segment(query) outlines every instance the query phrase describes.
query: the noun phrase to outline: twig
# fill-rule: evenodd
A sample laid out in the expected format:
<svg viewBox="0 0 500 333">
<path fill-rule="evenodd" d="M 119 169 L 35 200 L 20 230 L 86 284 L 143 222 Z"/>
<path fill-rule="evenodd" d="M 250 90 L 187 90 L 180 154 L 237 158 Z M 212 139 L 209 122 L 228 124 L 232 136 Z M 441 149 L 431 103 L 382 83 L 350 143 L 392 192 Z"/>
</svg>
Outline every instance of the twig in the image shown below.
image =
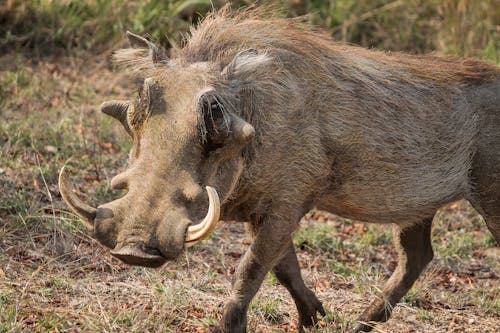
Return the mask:
<svg viewBox="0 0 500 333">
<path fill-rule="evenodd" d="M 47 193 L 50 203 L 53 218 L 54 218 L 53 228 L 54 234 L 54 248 L 56 245 L 56 241 L 57 237 L 55 237 L 55 233 L 57 233 L 56 220 L 56 218 L 54 206 L 54 202 L 49 188 L 45 178 L 42 171 L 39 158 L 38 153 L 36 153 L 35 156 L 37 167 L 39 171 Z"/>
</svg>

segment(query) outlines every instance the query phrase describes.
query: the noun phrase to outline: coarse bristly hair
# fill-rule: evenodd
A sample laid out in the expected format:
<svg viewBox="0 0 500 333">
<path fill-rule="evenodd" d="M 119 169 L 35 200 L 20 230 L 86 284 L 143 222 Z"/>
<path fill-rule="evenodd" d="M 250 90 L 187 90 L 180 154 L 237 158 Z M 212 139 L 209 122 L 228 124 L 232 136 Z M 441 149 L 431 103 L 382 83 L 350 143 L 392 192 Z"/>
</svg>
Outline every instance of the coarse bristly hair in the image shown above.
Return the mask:
<svg viewBox="0 0 500 333">
<path fill-rule="evenodd" d="M 467 59 L 433 54 L 423 55 L 414 55 L 397 52 L 383 52 L 337 43 L 329 36 L 306 23 L 303 18 L 290 19 L 278 17 L 274 8 L 267 6 L 255 6 L 237 11 L 231 10 L 231 6 L 227 5 L 221 9 L 208 14 L 198 26 L 192 28 L 190 35 L 185 38 L 184 47 L 171 49 L 171 62 L 184 63 L 209 62 L 219 65 L 221 69 L 228 65 L 238 52 L 250 48 L 258 50 L 261 57 L 251 57 L 240 65 L 237 82 L 233 87 L 264 92 L 274 91 L 277 98 L 279 91 L 296 88 L 296 78 L 302 78 L 304 82 L 320 82 L 337 87 L 345 83 L 344 88 L 356 86 L 365 87 L 373 92 L 380 86 L 391 83 L 419 86 L 427 86 L 429 82 L 433 84 L 471 84 L 494 80 L 500 77 L 500 68 L 474 59 Z M 149 57 L 149 50 L 145 49 L 130 48 L 117 51 L 114 55 L 114 61 L 127 70 L 141 77 L 160 75 L 168 70 L 168 64 L 154 64 Z M 273 58 L 272 69 L 265 65 Z M 287 101 L 286 95 L 281 97 L 282 103 Z"/>
<path fill-rule="evenodd" d="M 365 49 L 335 42 L 326 34 L 307 24 L 302 17 L 293 19 L 277 17 L 272 7 L 261 6 L 237 11 L 231 10 L 230 6 L 226 5 L 221 9 L 208 14 L 198 26 L 192 28 L 190 35 L 186 37 L 184 48 L 171 50 L 172 58 L 180 58 L 184 61 L 191 62 L 199 62 L 208 61 L 222 64 L 227 63 L 239 51 L 246 48 L 252 48 L 271 51 L 281 49 L 306 57 L 311 66 L 317 65 L 323 68 L 325 57 L 344 59 L 344 57 L 358 57 L 373 61 L 382 66 L 394 67 L 395 70 L 408 70 L 412 75 L 437 81 L 461 81 L 490 80 L 496 78 L 500 75 L 497 67 L 474 59 L 467 59 L 450 56 L 439 56 L 434 54 L 422 55 L 413 55 L 397 52 L 385 52 Z M 153 71 L 160 68 L 153 65 L 149 58 L 147 49 L 123 49 L 114 54 L 115 61 L 133 72 Z"/>
<path fill-rule="evenodd" d="M 435 55 L 413 55 L 396 52 L 383 52 L 337 43 L 328 36 L 305 23 L 302 19 L 286 19 L 275 16 L 264 7 L 234 12 L 227 6 L 208 15 L 197 27 L 193 28 L 183 47 L 171 51 L 170 63 L 152 64 L 146 49 L 126 49 L 115 53 L 115 60 L 132 72 L 143 76 L 160 76 L 175 64 L 211 63 L 221 70 L 220 80 L 215 81 L 217 97 L 226 112 L 237 114 L 257 128 L 256 140 L 246 149 L 251 156 L 262 154 L 260 169 L 246 168 L 247 177 L 253 177 L 253 186 L 270 197 L 280 192 L 282 202 L 299 204 L 304 192 L 323 198 L 320 204 L 332 212 L 364 221 L 382 220 L 395 221 L 404 218 L 410 221 L 428 217 L 433 208 L 472 192 L 469 174 L 474 153 L 473 145 L 477 132 L 477 115 L 468 112 L 469 104 L 464 88 L 500 80 L 500 68 L 477 60 Z M 264 154 L 286 160 L 287 166 L 276 171 L 276 166 L 269 166 L 275 175 L 266 174 Z M 269 178 L 288 179 L 287 183 L 269 183 Z M 380 188 L 391 188 L 391 192 L 382 197 L 378 192 Z M 238 54 L 247 49 L 256 49 L 256 53 L 244 53 L 238 63 Z M 291 171 L 295 177 L 289 180 Z"/>
</svg>

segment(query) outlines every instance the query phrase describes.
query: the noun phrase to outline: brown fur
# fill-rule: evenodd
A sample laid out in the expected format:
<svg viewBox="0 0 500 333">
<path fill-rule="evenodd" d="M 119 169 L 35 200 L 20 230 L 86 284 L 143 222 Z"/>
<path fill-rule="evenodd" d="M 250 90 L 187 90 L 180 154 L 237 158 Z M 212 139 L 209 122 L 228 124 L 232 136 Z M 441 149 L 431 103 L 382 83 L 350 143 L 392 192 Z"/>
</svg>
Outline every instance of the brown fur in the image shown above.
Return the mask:
<svg viewBox="0 0 500 333">
<path fill-rule="evenodd" d="M 303 283 L 291 239 L 301 217 L 314 206 L 350 218 L 368 222 L 395 223 L 395 241 L 401 263 L 385 287 L 381 298 L 374 301 L 361 318 L 363 322 L 387 320 L 393 306 L 408 290 L 432 257 L 430 226 L 435 211 L 444 204 L 462 198 L 469 199 L 482 214 L 496 239 L 500 240 L 500 69 L 476 60 L 432 55 L 421 56 L 375 51 L 339 44 L 297 20 L 269 17 L 263 20 L 264 11 L 257 10 L 234 13 L 226 8 L 208 16 L 192 33 L 183 48 L 174 50 L 169 61 L 153 62 L 149 50 L 138 48 L 116 52 L 115 59 L 134 74 L 152 79 L 157 94 L 144 117 L 144 107 L 138 103 L 128 118 L 139 120 L 134 125 L 135 152 L 131 157 L 129 169 L 120 176 L 120 185 L 126 184 L 130 191 L 124 198 L 101 207 L 95 222 L 98 237 L 115 249 L 128 244 L 143 244 L 141 248 L 155 249 L 166 258 L 174 258 L 182 249 L 182 232 L 187 224 L 203 215 L 206 205 L 201 185 L 215 186 L 222 198 L 223 219 L 249 222 L 254 241 L 236 272 L 231 297 L 225 309 L 220 329 L 225 332 L 245 332 L 248 305 L 266 274 L 272 269 L 291 293 L 297 305 L 301 326 L 314 324 L 317 312 L 324 314 L 321 303 Z M 248 143 L 238 139 L 238 128 L 233 126 L 239 118 L 255 127 L 255 137 Z M 219 127 L 209 122 L 217 115 L 205 113 L 203 99 L 216 100 L 223 113 Z M 358 325 L 355 330 L 366 330 L 368 326 Z"/>
</svg>

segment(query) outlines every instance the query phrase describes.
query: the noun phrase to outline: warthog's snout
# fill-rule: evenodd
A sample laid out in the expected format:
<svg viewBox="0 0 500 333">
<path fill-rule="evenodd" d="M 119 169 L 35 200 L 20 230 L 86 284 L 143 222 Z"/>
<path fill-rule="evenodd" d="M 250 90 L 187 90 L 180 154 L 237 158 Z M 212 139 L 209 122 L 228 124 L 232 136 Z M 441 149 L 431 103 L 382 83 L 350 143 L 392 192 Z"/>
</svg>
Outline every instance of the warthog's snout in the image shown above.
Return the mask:
<svg viewBox="0 0 500 333">
<path fill-rule="evenodd" d="M 110 253 L 117 258 L 128 264 L 150 267 L 159 267 L 167 261 L 177 258 L 184 248 L 190 244 L 186 235 L 189 235 L 190 220 L 184 217 L 185 212 L 166 208 L 167 213 L 163 213 L 161 209 L 154 209 L 150 212 L 139 209 L 133 205 L 145 206 L 133 201 L 130 195 L 121 198 L 97 207 L 96 216 L 93 222 L 93 228 L 94 236 L 104 245 L 112 249 Z"/>
<path fill-rule="evenodd" d="M 159 267 L 167 261 L 175 259 L 185 247 L 189 247 L 209 236 L 215 227 L 220 215 L 220 203 L 216 190 L 210 187 L 206 187 L 209 199 L 209 206 L 207 214 L 201 223 L 195 224 L 187 218 L 185 210 L 174 210 L 166 212 L 154 210 L 140 214 L 135 210 L 134 204 L 127 196 L 102 205 L 97 208 L 92 207 L 84 203 L 72 192 L 69 180 L 63 166 L 59 176 L 59 186 L 62 197 L 74 213 L 84 221 L 87 227 L 93 231 L 95 237 L 104 245 L 112 249 L 111 254 L 128 264 L 150 267 Z M 150 219 L 149 223 L 144 223 L 143 219 Z"/>
</svg>

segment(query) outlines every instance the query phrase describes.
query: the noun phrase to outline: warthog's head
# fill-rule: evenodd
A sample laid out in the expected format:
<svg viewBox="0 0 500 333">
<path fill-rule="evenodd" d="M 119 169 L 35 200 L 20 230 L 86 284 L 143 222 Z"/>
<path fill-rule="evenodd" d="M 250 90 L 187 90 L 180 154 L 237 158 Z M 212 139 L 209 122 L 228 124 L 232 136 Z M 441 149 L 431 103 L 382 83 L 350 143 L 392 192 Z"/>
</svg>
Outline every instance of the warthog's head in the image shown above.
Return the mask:
<svg viewBox="0 0 500 333">
<path fill-rule="evenodd" d="M 239 102 L 231 79 L 249 62 L 259 63 L 267 57 L 251 49 L 240 51 L 228 61 L 215 63 L 206 61 L 188 62 L 179 57 L 170 60 L 164 56 L 162 51 L 149 41 L 136 35 L 127 33 L 132 47 L 117 54 L 123 63 L 135 59 L 132 68 L 145 75 L 136 97 L 126 101 L 109 101 L 102 104 L 101 110 L 120 121 L 134 141 L 127 169 L 112 179 L 111 188 L 128 190 L 123 197 L 95 208 L 86 205 L 73 194 L 65 170 L 61 170 L 59 182 L 61 195 L 70 208 L 92 228 L 97 239 L 111 249 L 112 254 L 128 264 L 155 267 L 177 257 L 181 251 L 208 236 L 219 219 L 220 207 L 219 195 L 223 204 L 231 195 L 242 172 L 243 162 L 242 151 L 254 134 L 254 128 L 234 112 Z"/>
</svg>

